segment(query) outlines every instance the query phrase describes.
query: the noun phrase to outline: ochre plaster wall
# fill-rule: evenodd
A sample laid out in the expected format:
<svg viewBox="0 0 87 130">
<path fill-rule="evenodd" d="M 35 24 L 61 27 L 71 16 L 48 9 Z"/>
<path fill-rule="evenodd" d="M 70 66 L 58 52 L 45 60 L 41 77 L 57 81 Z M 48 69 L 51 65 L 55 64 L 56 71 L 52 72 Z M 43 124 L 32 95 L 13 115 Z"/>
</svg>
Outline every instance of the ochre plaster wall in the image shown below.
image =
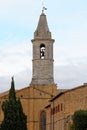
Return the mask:
<svg viewBox="0 0 87 130">
<path fill-rule="evenodd" d="M 62 93 L 58 96 L 52 100 L 51 99 L 50 105 L 51 106 L 46 109 L 47 117 L 47 125 L 49 121 L 49 125 L 52 125 L 50 126 L 48 127 L 48 125 L 46 130 L 69 130 L 69 127 L 72 122 L 72 115 L 73 115 L 75 111 L 82 109 L 83 110 L 87 110 L 87 85 L 82 85 L 84 86 L 80 86 L 76 88 L 70 90 L 66 90 L 68 91 Z M 48 128 L 50 128 L 51 126 L 51 129 Z M 50 120 L 49 118 L 50 116 Z"/>
<path fill-rule="evenodd" d="M 19 97 L 20 97 L 23 108 L 24 113 L 27 115 L 27 124 L 28 130 L 40 130 L 40 122 L 39 124 L 40 118 L 40 113 L 48 103 L 48 102 L 53 96 L 57 94 L 57 88 L 55 84 L 51 85 L 39 86 L 36 85 L 30 86 L 20 90 L 16 91 L 16 96 Z M 8 99 L 8 91 L 7 93 L 0 95 L 0 103 L 1 101 L 0 108 L 0 123 L 3 119 L 3 113 L 1 109 L 1 105 L 4 100 Z"/>
</svg>

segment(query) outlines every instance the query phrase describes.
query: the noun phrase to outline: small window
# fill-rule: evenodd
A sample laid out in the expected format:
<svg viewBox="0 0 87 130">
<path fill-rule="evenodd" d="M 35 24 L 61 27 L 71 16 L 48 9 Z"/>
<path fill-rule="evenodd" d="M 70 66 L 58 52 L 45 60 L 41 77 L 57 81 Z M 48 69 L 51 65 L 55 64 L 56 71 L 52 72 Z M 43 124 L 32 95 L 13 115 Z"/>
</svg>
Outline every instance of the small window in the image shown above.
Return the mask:
<svg viewBox="0 0 87 130">
<path fill-rule="evenodd" d="M 53 114 L 55 114 L 55 106 L 53 109 Z"/>
<path fill-rule="evenodd" d="M 46 45 L 42 44 L 40 46 L 40 58 L 43 59 L 45 58 L 45 46 Z"/>
</svg>

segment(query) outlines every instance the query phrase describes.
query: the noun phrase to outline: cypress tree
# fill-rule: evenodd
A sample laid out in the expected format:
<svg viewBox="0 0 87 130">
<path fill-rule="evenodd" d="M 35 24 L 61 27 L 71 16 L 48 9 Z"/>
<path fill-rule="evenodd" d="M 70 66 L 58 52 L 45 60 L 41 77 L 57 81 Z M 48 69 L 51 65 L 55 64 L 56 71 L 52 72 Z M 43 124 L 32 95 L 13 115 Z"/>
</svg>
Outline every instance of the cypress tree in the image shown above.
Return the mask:
<svg viewBox="0 0 87 130">
<path fill-rule="evenodd" d="M 11 100 L 16 101 L 16 97 L 15 88 L 14 82 L 14 78 L 12 76 L 11 87 L 11 88 L 9 92 L 9 100 Z"/>
<path fill-rule="evenodd" d="M 4 101 L 2 105 L 2 109 L 4 114 L 4 118 L 0 126 L 0 130 L 27 130 L 27 118 L 23 111 L 23 110 L 20 99 L 16 99 L 16 95 L 14 81 L 13 77 L 12 76 L 11 87 L 9 91 L 9 93 L 8 100 Z"/>
</svg>

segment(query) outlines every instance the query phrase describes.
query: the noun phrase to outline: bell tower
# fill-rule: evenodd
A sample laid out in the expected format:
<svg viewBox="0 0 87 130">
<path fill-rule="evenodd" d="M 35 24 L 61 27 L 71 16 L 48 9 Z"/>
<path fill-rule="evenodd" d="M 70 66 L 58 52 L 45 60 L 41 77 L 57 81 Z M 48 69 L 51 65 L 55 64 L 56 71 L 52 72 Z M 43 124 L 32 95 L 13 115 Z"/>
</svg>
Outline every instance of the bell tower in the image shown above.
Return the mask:
<svg viewBox="0 0 87 130">
<path fill-rule="evenodd" d="M 33 51 L 32 67 L 33 68 L 32 77 L 31 85 L 45 85 L 54 84 L 54 80 L 53 67 L 53 61 L 54 63 L 53 56 L 53 47 L 54 39 L 52 39 L 51 35 L 51 31 L 50 33 L 49 29 L 46 16 L 43 11 L 42 12 L 39 19 L 38 25 L 35 32 L 34 33 L 34 38 L 30 41 L 32 41 Z"/>
</svg>

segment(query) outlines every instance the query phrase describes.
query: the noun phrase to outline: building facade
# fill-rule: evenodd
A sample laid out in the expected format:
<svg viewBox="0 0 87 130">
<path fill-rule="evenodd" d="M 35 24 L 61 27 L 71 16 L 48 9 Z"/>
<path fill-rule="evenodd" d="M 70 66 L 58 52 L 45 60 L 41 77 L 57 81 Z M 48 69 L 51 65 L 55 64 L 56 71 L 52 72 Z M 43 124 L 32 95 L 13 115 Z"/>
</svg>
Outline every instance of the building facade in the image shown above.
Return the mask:
<svg viewBox="0 0 87 130">
<path fill-rule="evenodd" d="M 80 110 L 87 110 L 87 84 L 84 84 L 84 85 L 68 90 L 67 90 L 63 92 L 61 92 L 51 99 L 49 105 L 45 107 L 47 115 L 46 126 L 46 130 L 70 130 L 70 127 L 73 122 L 72 123 L 72 118 L 75 111 Z"/>
</svg>

